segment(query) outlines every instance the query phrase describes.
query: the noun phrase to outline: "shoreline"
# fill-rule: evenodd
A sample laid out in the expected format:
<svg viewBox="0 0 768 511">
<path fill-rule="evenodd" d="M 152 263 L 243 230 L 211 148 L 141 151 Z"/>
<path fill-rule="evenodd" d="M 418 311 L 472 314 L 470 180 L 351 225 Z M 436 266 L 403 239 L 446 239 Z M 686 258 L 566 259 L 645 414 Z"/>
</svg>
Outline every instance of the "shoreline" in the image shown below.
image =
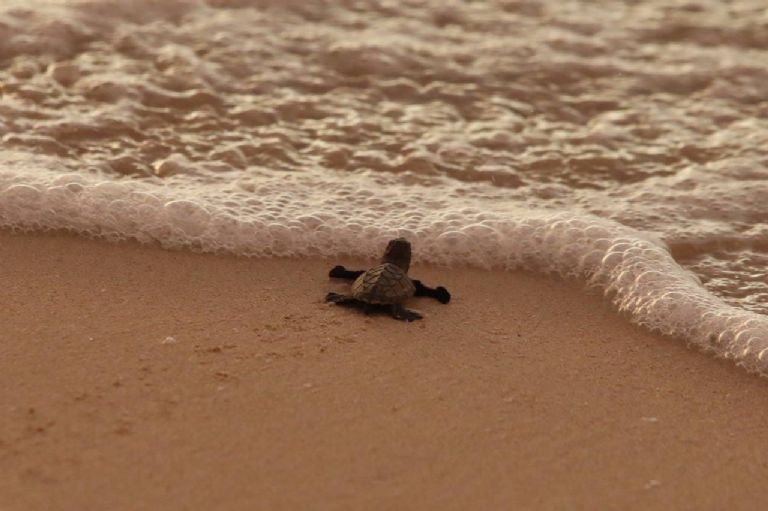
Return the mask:
<svg viewBox="0 0 768 511">
<path fill-rule="evenodd" d="M 3 326 L 0 341 L 0 507 L 12 509 L 185 509 L 292 509 L 318 506 L 327 509 L 609 508 L 640 509 L 754 507 L 762 505 L 761 484 L 768 475 L 768 457 L 762 449 L 768 439 L 768 382 L 731 364 L 632 326 L 602 299 L 571 283 L 524 273 L 414 266 L 411 273 L 429 285 L 445 285 L 454 297 L 447 307 L 429 299 L 415 299 L 408 305 L 425 313 L 425 320 L 409 324 L 321 303 L 324 292 L 345 289 L 326 277 L 331 265 L 365 268 L 365 262 L 291 259 L 256 259 L 168 251 L 135 243 L 114 244 L 61 234 L 16 234 L 0 231 Z"/>
</svg>

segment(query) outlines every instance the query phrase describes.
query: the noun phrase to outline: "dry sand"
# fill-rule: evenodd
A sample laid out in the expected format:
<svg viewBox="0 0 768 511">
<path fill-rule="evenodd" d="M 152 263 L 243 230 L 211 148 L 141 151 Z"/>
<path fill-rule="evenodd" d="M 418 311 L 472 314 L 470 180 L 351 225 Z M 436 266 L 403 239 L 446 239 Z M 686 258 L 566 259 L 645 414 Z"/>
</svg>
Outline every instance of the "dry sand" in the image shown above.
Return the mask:
<svg viewBox="0 0 768 511">
<path fill-rule="evenodd" d="M 257 260 L 166 251 L 151 247 L 89 241 L 58 234 L 25 236 L 2 233 L 0 237 L 2 331 L 0 342 L 0 510 L 475 509 L 758 509 L 764 505 L 764 484 L 768 477 L 768 383 L 734 366 L 635 328 L 577 285 L 525 274 L 417 267 L 411 272 L 427 282 L 445 284 L 455 295 L 450 306 L 419 298 L 412 304 L 426 314 L 426 320 L 408 325 L 383 317 L 370 317 L 320 302 L 326 291 L 343 287 L 326 279 L 328 267 L 340 261 L 300 260 Z M 365 262 L 341 261 L 354 267 Z"/>
</svg>

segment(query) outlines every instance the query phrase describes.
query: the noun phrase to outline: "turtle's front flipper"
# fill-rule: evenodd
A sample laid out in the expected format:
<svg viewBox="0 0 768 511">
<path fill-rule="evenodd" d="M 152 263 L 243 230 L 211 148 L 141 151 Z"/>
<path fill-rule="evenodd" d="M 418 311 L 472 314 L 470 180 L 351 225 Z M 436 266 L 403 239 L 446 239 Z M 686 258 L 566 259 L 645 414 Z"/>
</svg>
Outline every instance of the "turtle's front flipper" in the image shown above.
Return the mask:
<svg viewBox="0 0 768 511">
<path fill-rule="evenodd" d="M 354 280 L 365 271 L 351 271 L 344 268 L 344 266 L 338 265 L 331 269 L 329 273 L 329 277 L 335 278 Z"/>
<path fill-rule="evenodd" d="M 410 322 L 416 320 L 424 318 L 422 315 L 414 311 L 404 308 L 399 305 L 391 305 L 391 314 L 395 319 L 402 320 Z"/>
<path fill-rule="evenodd" d="M 347 295 L 343 295 L 336 293 L 330 292 L 325 296 L 325 301 L 341 305 L 355 305 L 361 303 L 353 297 Z"/>
<path fill-rule="evenodd" d="M 424 285 L 418 280 L 412 280 L 415 287 L 415 296 L 425 296 L 436 299 L 441 303 L 446 304 L 450 302 L 451 296 L 445 287 L 439 286 L 434 289 Z"/>
</svg>

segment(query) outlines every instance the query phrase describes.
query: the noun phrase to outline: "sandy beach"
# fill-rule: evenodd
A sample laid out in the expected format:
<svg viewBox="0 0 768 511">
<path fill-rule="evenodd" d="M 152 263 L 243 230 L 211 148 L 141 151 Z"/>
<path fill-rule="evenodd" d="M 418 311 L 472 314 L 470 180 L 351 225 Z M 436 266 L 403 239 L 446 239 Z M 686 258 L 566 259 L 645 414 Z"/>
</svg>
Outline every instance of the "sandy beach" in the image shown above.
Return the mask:
<svg viewBox="0 0 768 511">
<path fill-rule="evenodd" d="M 600 296 L 591 296 L 578 285 L 527 274 L 415 266 L 411 273 L 428 283 L 448 286 L 455 299 L 447 306 L 422 298 L 412 302 L 427 318 L 410 324 L 323 304 L 323 293 L 345 287 L 326 278 L 331 264 L 365 267 L 366 261 L 266 260 L 167 251 L 132 243 L 114 244 L 57 234 L 0 234 L 2 328 L 0 335 L 0 508 L 5 510 L 286 509 L 756 509 L 763 505 L 762 486 L 767 476 L 768 382 L 731 364 L 686 348 L 682 342 L 649 335 L 612 312 Z"/>
</svg>

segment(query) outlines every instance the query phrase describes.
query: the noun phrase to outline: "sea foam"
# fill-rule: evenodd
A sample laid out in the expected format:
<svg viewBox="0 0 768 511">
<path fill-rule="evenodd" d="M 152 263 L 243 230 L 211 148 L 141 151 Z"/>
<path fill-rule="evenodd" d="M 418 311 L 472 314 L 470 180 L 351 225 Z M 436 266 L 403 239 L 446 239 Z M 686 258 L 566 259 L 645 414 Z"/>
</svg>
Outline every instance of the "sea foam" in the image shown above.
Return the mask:
<svg viewBox="0 0 768 511">
<path fill-rule="evenodd" d="M 226 185 L 182 194 L 179 187 L 168 188 L 134 180 L 115 183 L 77 174 L 54 175 L 44 180 L 44 169 L 35 169 L 30 177 L 11 179 L 0 173 L 0 217 L 3 227 L 65 229 L 112 240 L 132 239 L 158 243 L 167 248 L 181 248 L 255 256 L 369 257 L 380 252 L 388 239 L 401 235 L 415 241 L 417 261 L 448 265 L 467 264 L 488 268 L 523 269 L 581 279 L 602 290 L 633 322 L 663 334 L 679 338 L 722 357 L 732 359 L 749 370 L 768 374 L 768 317 L 731 306 L 706 291 L 697 277 L 674 261 L 666 245 L 653 236 L 592 215 L 527 211 L 513 207 L 496 210 L 450 199 L 424 201 L 424 197 L 438 195 L 433 188 L 383 186 L 361 180 L 354 186 L 340 187 L 338 181 L 304 177 L 258 181 L 258 193 L 242 193 Z"/>
</svg>

